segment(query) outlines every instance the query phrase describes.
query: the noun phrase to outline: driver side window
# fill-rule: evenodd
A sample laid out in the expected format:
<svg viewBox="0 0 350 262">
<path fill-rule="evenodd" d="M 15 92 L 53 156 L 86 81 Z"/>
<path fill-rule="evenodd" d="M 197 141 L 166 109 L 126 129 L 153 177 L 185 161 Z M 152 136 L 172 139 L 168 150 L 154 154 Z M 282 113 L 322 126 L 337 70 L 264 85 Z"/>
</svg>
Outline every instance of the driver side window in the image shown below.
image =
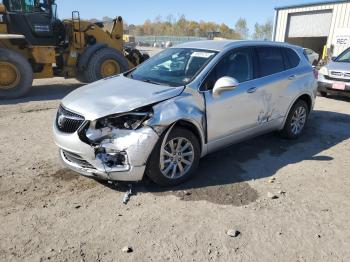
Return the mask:
<svg viewBox="0 0 350 262">
<path fill-rule="evenodd" d="M 212 90 L 217 80 L 225 76 L 231 77 L 236 79 L 240 83 L 254 79 L 253 78 L 253 65 L 252 52 L 252 48 L 244 48 L 232 51 L 231 51 L 223 57 L 221 61 L 217 64 L 209 74 L 205 81 L 203 85 L 203 90 Z"/>
</svg>

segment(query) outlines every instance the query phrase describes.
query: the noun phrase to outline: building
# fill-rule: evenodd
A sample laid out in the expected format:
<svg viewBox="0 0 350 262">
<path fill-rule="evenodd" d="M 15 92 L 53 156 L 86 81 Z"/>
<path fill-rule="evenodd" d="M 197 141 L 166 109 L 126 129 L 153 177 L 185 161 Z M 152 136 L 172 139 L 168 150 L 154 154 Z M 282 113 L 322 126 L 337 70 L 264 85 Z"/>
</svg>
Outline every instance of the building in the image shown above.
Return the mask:
<svg viewBox="0 0 350 262">
<path fill-rule="evenodd" d="M 321 55 L 325 54 L 324 50 L 328 50 L 328 55 L 336 56 L 350 46 L 350 0 L 344 1 L 337 0 L 339 1 L 327 1 L 315 3 L 297 5 L 280 7 L 275 8 L 275 17 L 273 35 L 273 41 L 287 42 L 312 49 Z"/>
</svg>

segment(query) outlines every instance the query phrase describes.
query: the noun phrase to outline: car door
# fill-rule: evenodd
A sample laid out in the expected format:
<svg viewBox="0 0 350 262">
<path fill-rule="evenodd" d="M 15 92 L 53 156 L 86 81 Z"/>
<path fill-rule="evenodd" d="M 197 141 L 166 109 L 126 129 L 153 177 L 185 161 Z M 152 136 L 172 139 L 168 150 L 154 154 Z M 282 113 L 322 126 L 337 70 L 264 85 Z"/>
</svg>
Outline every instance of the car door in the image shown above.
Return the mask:
<svg viewBox="0 0 350 262">
<path fill-rule="evenodd" d="M 256 48 L 255 49 L 256 58 L 258 65 L 257 75 L 259 82 L 259 88 L 258 92 L 263 105 L 261 113 L 259 115 L 259 123 L 265 123 L 280 119 L 283 119 L 286 114 L 286 108 L 288 108 L 295 93 L 301 87 L 296 84 L 298 82 L 300 77 L 294 68 L 299 64 L 300 60 L 299 56 L 292 49 L 273 46 L 261 46 Z"/>
<path fill-rule="evenodd" d="M 256 92 L 258 83 L 255 79 L 254 66 L 254 61 L 253 57 L 254 53 L 254 48 L 247 47 L 247 48 L 234 49 L 224 56 L 208 75 L 202 86 L 202 90 L 205 90 L 204 94 L 206 103 L 207 131 L 209 150 L 216 149 L 211 147 L 218 147 L 236 140 L 235 134 L 239 134 L 248 129 L 252 129 L 258 125 L 258 117 L 262 109 L 262 104 L 258 93 Z M 228 90 L 220 93 L 220 95 L 215 95 L 212 90 L 215 83 L 218 79 L 225 76 L 234 77 L 240 84 L 233 90 Z"/>
</svg>

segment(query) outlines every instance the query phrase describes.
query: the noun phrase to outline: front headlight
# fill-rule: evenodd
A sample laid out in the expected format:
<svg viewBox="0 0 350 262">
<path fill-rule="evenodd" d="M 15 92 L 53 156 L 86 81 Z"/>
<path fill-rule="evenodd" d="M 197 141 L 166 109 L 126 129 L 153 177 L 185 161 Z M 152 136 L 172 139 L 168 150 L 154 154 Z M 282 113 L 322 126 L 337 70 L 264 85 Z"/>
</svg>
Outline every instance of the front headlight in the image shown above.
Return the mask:
<svg viewBox="0 0 350 262">
<path fill-rule="evenodd" d="M 150 109 L 146 110 L 142 109 L 139 110 L 123 114 L 114 115 L 106 117 L 97 121 L 96 125 L 96 129 L 102 128 L 104 127 L 108 127 L 120 129 L 135 130 L 139 128 L 142 124 L 153 116 L 153 111 Z"/>
<path fill-rule="evenodd" d="M 320 74 L 324 75 L 328 75 L 328 69 L 326 67 L 322 67 L 319 71 Z"/>
</svg>

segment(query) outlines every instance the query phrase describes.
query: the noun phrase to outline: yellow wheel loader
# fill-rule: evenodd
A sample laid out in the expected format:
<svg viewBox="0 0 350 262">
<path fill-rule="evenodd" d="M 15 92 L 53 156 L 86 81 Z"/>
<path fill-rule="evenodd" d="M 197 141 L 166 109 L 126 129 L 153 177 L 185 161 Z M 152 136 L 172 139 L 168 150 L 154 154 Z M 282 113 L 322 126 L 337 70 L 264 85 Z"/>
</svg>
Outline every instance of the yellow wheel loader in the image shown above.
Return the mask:
<svg viewBox="0 0 350 262">
<path fill-rule="evenodd" d="M 54 0 L 0 0 L 0 98 L 15 98 L 25 95 L 31 88 L 33 79 L 48 78 L 59 76 L 67 78 L 76 78 L 81 81 L 88 83 L 126 71 L 138 65 L 149 57 L 135 49 L 123 48 L 123 22 L 121 17 L 116 18 L 110 31 L 104 29 L 103 23 L 95 23 L 80 20 L 79 11 L 73 11 L 71 19 L 61 21 L 57 17 L 57 6 Z"/>
</svg>

